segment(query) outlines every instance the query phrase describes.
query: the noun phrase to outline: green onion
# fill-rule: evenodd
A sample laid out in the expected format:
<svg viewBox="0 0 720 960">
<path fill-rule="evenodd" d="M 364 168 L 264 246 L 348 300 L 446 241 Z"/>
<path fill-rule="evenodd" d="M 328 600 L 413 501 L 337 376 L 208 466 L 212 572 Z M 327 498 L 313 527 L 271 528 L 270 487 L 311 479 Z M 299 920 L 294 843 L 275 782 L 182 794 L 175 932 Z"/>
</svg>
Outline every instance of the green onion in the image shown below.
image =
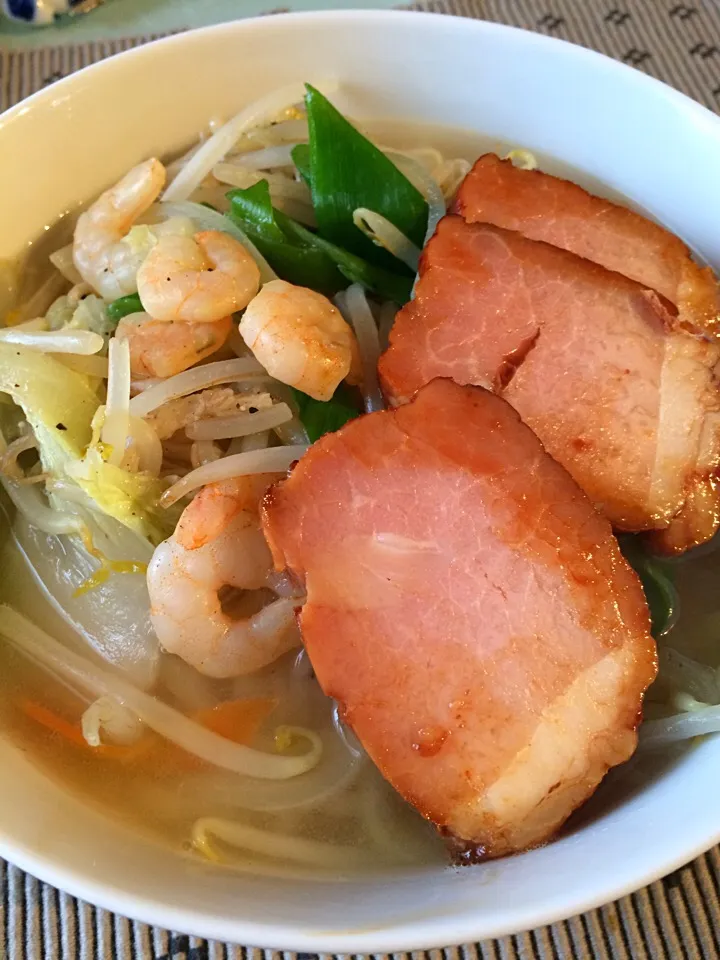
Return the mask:
<svg viewBox="0 0 720 960">
<path fill-rule="evenodd" d="M 272 206 L 267 181 L 261 181 L 248 188 L 231 190 L 227 195 L 231 202 L 231 209 L 226 215 L 249 236 L 280 278 L 294 284 L 308 287 L 331 296 L 336 293 L 346 285 L 344 278 L 327 255 L 318 249 L 291 241 L 279 226 L 277 219 L 278 213 Z"/>
<path fill-rule="evenodd" d="M 117 323 L 126 316 L 144 311 L 139 295 L 135 293 L 118 298 L 106 306 L 109 319 Z"/>
<path fill-rule="evenodd" d="M 650 612 L 652 628 L 652 635 L 656 638 L 663 636 L 672 627 L 677 613 L 678 603 L 678 595 L 673 581 L 671 565 L 646 552 L 637 536 L 623 535 L 618 538 L 622 552 L 628 562 L 633 568 L 641 581 Z"/>
<path fill-rule="evenodd" d="M 261 181 L 246 189 L 236 189 L 228 192 L 231 208 L 227 216 L 245 231 L 282 279 L 332 295 L 350 283 L 357 282 L 382 297 L 403 304 L 410 298 L 412 278 L 406 275 L 402 276 L 374 265 L 326 240 L 272 207 L 267 181 Z"/>
<path fill-rule="evenodd" d="M 391 300 L 401 305 L 410 299 L 413 281 L 410 276 L 402 276 L 381 268 L 321 237 L 277 211 L 276 215 L 286 235 L 324 252 L 336 265 L 341 274 L 352 283 L 359 283 L 364 287 L 374 292 L 384 299 Z M 399 263 L 395 258 L 389 257 L 395 263 Z"/>
<path fill-rule="evenodd" d="M 309 144 L 300 143 L 296 145 L 291 152 L 292 159 L 295 166 L 302 179 L 311 190 L 311 178 L 310 149 Z"/>
<path fill-rule="evenodd" d="M 231 214 L 234 219 L 239 219 L 250 226 L 255 237 L 274 243 L 286 243 L 286 237 L 277 223 L 271 201 L 268 182 L 262 180 L 246 189 L 237 188 L 228 192 L 226 196 L 231 202 Z"/>
<path fill-rule="evenodd" d="M 346 423 L 360 415 L 362 411 L 359 401 L 352 390 L 342 383 L 336 390 L 332 398 L 325 402 L 317 400 L 294 388 L 292 390 L 299 409 L 299 416 L 312 444 L 325 434 L 337 431 Z"/>
<path fill-rule="evenodd" d="M 308 177 L 320 236 L 374 264 L 404 273 L 410 273 L 406 267 L 398 265 L 391 255 L 371 242 L 353 223 L 353 212 L 359 208 L 368 208 L 382 215 L 419 247 L 423 245 L 428 219 L 428 205 L 424 198 L 388 157 L 350 124 L 322 94 L 307 84 L 305 102 L 308 120 L 309 144 L 307 152 L 300 148 L 294 149 L 293 160 L 304 178 Z"/>
</svg>

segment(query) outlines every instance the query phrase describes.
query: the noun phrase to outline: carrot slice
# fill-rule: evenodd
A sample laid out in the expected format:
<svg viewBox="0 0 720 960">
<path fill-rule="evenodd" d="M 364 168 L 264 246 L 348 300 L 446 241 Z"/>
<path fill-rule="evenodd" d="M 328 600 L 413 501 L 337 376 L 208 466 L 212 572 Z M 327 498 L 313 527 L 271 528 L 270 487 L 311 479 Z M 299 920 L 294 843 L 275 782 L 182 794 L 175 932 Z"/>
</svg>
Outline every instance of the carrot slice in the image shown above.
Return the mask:
<svg viewBox="0 0 720 960">
<path fill-rule="evenodd" d="M 19 702 L 20 709 L 28 717 L 51 732 L 56 734 L 76 745 L 88 748 L 88 744 L 84 739 L 80 728 L 76 725 L 62 717 L 40 704 L 30 700 L 24 699 Z"/>
<path fill-rule="evenodd" d="M 97 756 L 109 759 L 127 760 L 138 755 L 138 748 L 139 744 L 127 747 L 105 744 L 93 748 L 84 738 L 80 725 L 66 719 L 43 705 L 28 699 L 19 700 L 18 705 L 26 717 L 31 719 L 50 732 L 87 751 L 92 751 Z"/>
<path fill-rule="evenodd" d="M 37 702 L 29 699 L 21 699 L 17 704 L 24 715 L 52 733 L 97 757 L 128 763 L 140 760 L 152 762 L 157 771 L 165 775 L 187 771 L 203 766 L 205 762 L 151 732 L 146 733 L 137 743 L 130 746 L 121 746 L 106 744 L 94 747 L 86 742 L 79 722 L 69 720 Z M 276 706 L 277 700 L 259 698 L 223 702 L 214 707 L 196 712 L 193 717 L 199 724 L 221 736 L 240 744 L 250 744 L 255 737 L 261 725 Z"/>
<path fill-rule="evenodd" d="M 213 732 L 237 743 L 248 744 L 254 739 L 261 725 L 277 705 L 277 701 L 273 699 L 259 698 L 257 699 L 245 699 L 223 702 L 212 708 L 195 712 L 194 719 L 200 724 Z"/>
<path fill-rule="evenodd" d="M 278 703 L 273 699 L 257 698 L 259 699 L 245 699 L 223 702 L 211 708 L 198 711 L 193 714 L 193 719 L 207 729 L 235 743 L 249 745 L 254 739 L 262 724 Z M 185 772 L 201 768 L 207 763 L 169 742 L 158 742 L 157 749 L 154 753 L 160 772 L 166 774 Z"/>
</svg>

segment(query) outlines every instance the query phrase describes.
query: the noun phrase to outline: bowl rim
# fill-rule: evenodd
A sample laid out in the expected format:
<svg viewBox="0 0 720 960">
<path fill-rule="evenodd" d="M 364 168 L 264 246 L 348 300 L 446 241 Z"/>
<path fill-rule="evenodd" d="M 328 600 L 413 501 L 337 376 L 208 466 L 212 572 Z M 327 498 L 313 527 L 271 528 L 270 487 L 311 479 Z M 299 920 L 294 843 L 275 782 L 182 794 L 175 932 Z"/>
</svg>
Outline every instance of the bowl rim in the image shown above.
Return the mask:
<svg viewBox="0 0 720 960">
<path fill-rule="evenodd" d="M 183 45 L 188 37 L 207 36 L 230 29 L 252 28 L 259 24 L 296 21 L 300 22 L 347 21 L 375 19 L 405 21 L 418 18 L 439 24 L 461 21 L 467 28 L 502 35 L 522 36 L 525 42 L 541 47 L 562 48 L 566 55 L 575 55 L 578 60 L 588 60 L 604 65 L 605 69 L 624 75 L 628 80 L 655 91 L 705 120 L 709 118 L 720 125 L 720 115 L 711 110 L 681 91 L 639 69 L 600 52 L 565 39 L 498 22 L 424 10 L 390 9 L 359 9 L 350 9 L 286 12 L 257 15 L 189 29 L 159 37 L 118 52 L 80 68 L 22 99 L 0 114 L 0 135 L 7 121 L 46 99 L 52 100 L 58 91 L 66 90 L 81 77 L 86 77 L 98 70 L 114 69 L 119 61 L 125 62 L 146 56 L 159 46 Z"/>
<path fill-rule="evenodd" d="M 452 936 L 448 941 L 447 920 L 430 915 L 421 921 L 340 933 L 320 931 L 310 934 L 269 923 L 212 914 L 207 910 L 191 914 L 180 910 L 161 896 L 138 898 L 124 885 L 93 879 L 91 872 L 66 866 L 29 843 L 15 842 L 0 826 L 0 856 L 39 879 L 104 909 L 144 923 L 211 939 L 256 946 L 271 944 L 274 949 L 326 953 L 372 953 L 435 949 L 518 933 L 518 927 L 501 916 L 493 922 L 470 911 L 452 918 Z M 463 28 L 501 37 L 513 37 L 516 43 L 563 50 L 563 55 L 625 77 L 627 82 L 677 105 L 687 114 L 707 123 L 710 119 L 720 133 L 720 116 L 673 87 L 609 56 L 568 41 L 504 24 L 426 11 L 352 9 L 285 13 L 239 19 L 181 32 L 144 43 L 87 66 L 34 93 L 0 115 L 0 141 L 5 127 L 17 116 L 62 94 L 72 94 L 73 85 L 97 71 L 126 71 L 131 61 L 153 56 L 156 47 L 182 46 L 197 35 L 210 36 L 228 30 L 251 32 L 260 25 L 269 30 L 274 23 L 343 24 L 349 26 L 358 21 L 383 23 L 424 20 L 431 26 L 455 29 L 459 20 Z M 720 815 L 716 829 L 697 837 L 691 846 L 664 844 L 651 870 L 643 865 L 615 885 L 591 894 L 570 890 L 562 905 L 525 910 L 522 930 L 548 925 L 603 905 L 624 896 L 688 863 L 720 841 Z"/>
<path fill-rule="evenodd" d="M 451 939 L 442 934 L 447 921 L 431 915 L 421 921 L 341 933 L 318 931 L 311 934 L 268 923 L 260 923 L 248 918 L 235 918 L 207 912 L 186 913 L 161 898 L 137 898 L 123 886 L 91 879 L 89 873 L 58 866 L 53 860 L 25 847 L 7 845 L 0 833 L 0 857 L 38 880 L 91 905 L 135 922 L 181 934 L 263 950 L 332 955 L 383 955 L 459 947 L 514 935 L 548 926 L 605 906 L 651 884 L 689 863 L 720 841 L 720 828 L 709 842 L 701 841 L 688 852 L 670 857 L 660 866 L 620 885 L 608 896 L 604 894 L 567 899 L 565 906 L 548 911 L 539 906 L 534 913 L 527 911 L 521 928 L 501 918 L 494 924 L 474 919 L 475 913 L 467 910 L 465 917 L 453 917 Z"/>
</svg>

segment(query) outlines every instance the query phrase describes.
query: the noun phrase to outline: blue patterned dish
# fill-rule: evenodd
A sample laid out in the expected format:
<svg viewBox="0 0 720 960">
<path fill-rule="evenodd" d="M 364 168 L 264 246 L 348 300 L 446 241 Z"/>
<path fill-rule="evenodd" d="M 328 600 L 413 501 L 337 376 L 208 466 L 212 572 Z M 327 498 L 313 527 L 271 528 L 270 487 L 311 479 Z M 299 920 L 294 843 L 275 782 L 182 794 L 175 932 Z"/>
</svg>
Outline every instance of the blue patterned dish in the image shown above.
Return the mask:
<svg viewBox="0 0 720 960">
<path fill-rule="evenodd" d="M 26 25 L 43 26 L 52 24 L 57 18 L 67 14 L 75 15 L 89 12 L 99 6 L 102 0 L 2 0 L 0 7 L 2 14 L 8 18 Z"/>
</svg>

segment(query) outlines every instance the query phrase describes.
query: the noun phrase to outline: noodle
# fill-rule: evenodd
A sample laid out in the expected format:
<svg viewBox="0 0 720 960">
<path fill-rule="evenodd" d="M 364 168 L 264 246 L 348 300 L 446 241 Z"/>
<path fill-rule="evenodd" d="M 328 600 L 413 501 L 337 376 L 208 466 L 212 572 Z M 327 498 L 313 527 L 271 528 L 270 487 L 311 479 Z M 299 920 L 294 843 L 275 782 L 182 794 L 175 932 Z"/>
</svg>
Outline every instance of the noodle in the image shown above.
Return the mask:
<svg viewBox="0 0 720 960">
<path fill-rule="evenodd" d="M 469 172 L 471 168 L 471 164 L 465 160 L 461 159 L 455 159 L 443 162 L 435 172 L 436 178 L 441 188 L 446 199 L 449 200 L 454 197 L 462 181 Z"/>
<path fill-rule="evenodd" d="M 108 695 L 123 704 L 148 726 L 165 738 L 190 753 L 209 763 L 237 773 L 262 779 L 283 780 L 297 776 L 315 767 L 320 760 L 322 745 L 318 736 L 311 731 L 297 728 L 288 729 L 288 733 L 308 739 L 310 746 L 308 753 L 298 756 L 277 756 L 237 744 L 208 730 L 154 697 L 138 689 L 114 672 L 92 663 L 52 638 L 10 607 L 0 604 L 0 632 L 13 647 L 52 673 L 73 682 L 94 696 Z"/>
<path fill-rule="evenodd" d="M 265 127 L 258 127 L 251 130 L 239 140 L 230 156 L 234 157 L 257 151 L 257 144 L 267 147 L 296 142 L 307 142 L 309 134 L 307 117 L 303 117 L 294 119 L 282 120 Z"/>
<path fill-rule="evenodd" d="M 167 402 L 224 383 L 254 380 L 272 380 L 256 360 L 247 357 L 214 362 L 191 368 L 157 383 L 132 398 L 129 403 L 129 412 L 135 416 L 144 417 Z"/>
<path fill-rule="evenodd" d="M 229 162 L 234 165 L 236 163 L 248 170 L 266 170 L 278 167 L 291 167 L 295 165 L 292 156 L 292 152 L 297 144 L 289 143 L 272 147 L 267 147 L 262 149 L 241 154 L 231 157 Z M 218 177 L 214 170 L 214 175 Z"/>
<path fill-rule="evenodd" d="M 231 443 L 228 452 L 230 454 L 266 449 L 269 445 L 270 435 L 269 431 L 263 431 L 234 439 Z"/>
<path fill-rule="evenodd" d="M 270 122 L 289 107 L 303 101 L 305 93 L 305 85 L 297 82 L 275 90 L 242 109 L 206 141 L 200 147 L 182 168 L 166 190 L 163 199 L 174 202 L 186 200 L 218 163 L 247 131 L 262 124 Z"/>
<path fill-rule="evenodd" d="M 663 719 L 645 721 L 640 729 L 640 743 L 644 748 L 653 749 L 673 743 L 713 733 L 720 733 L 720 706 L 712 705 Z"/>
<path fill-rule="evenodd" d="M 217 165 L 213 170 L 213 174 L 220 182 L 243 189 L 253 186 L 261 181 L 267 182 L 272 199 L 279 198 L 286 198 L 303 203 L 309 207 L 312 207 L 309 188 L 302 182 L 296 180 L 289 176 L 276 173 L 264 173 L 231 163 L 224 162 Z"/>
<path fill-rule="evenodd" d="M 706 703 L 715 704 L 720 701 L 720 690 L 717 673 L 712 667 L 699 663 L 669 647 L 663 647 L 658 652 L 660 675 L 663 679 L 696 698 Z"/>
<path fill-rule="evenodd" d="M 292 419 L 276 427 L 274 431 L 279 440 L 286 445 L 309 445 L 309 438 L 307 432 L 302 422 L 299 417 L 294 415 Z"/>
<path fill-rule="evenodd" d="M 161 506 L 168 507 L 198 488 L 206 484 L 253 474 L 284 472 L 307 451 L 306 445 L 292 445 L 248 452 L 226 457 L 200 467 L 187 474 L 164 493 L 161 498 Z"/>
<path fill-rule="evenodd" d="M 215 861 L 222 860 L 209 839 L 213 836 L 230 845 L 259 855 L 284 861 L 288 860 L 304 865 L 344 871 L 349 868 L 370 867 L 377 863 L 377 852 L 350 846 L 311 840 L 290 835 L 261 830 L 246 824 L 220 818 L 207 817 L 197 820 L 192 829 L 192 845 L 209 859 Z"/>
<path fill-rule="evenodd" d="M 289 407 L 284 403 L 279 403 L 269 408 L 252 413 L 241 413 L 234 416 L 220 417 L 197 421 L 187 427 L 186 432 L 188 437 L 194 440 L 210 440 L 240 437 L 271 429 L 292 419 L 293 415 Z"/>
<path fill-rule="evenodd" d="M 101 433 L 102 442 L 111 448 L 109 462 L 117 466 L 122 464 L 129 432 L 130 368 L 129 341 L 112 338 L 109 345 L 109 369 L 105 418 Z"/>
<path fill-rule="evenodd" d="M 360 354 L 363 372 L 362 390 L 365 409 L 368 413 L 386 408 L 378 383 L 377 367 L 380 351 L 378 332 L 376 324 L 367 302 L 363 288 L 358 284 L 354 284 L 345 291 L 344 297 L 341 293 L 336 299 L 339 307 L 349 321 L 355 332 Z"/>
<path fill-rule="evenodd" d="M 680 712 L 696 712 L 712 705 L 698 700 L 686 692 L 680 692 L 673 696 L 671 701 L 673 706 Z"/>
<path fill-rule="evenodd" d="M 214 168 L 213 175 L 223 183 L 237 188 L 246 189 L 262 181 L 267 181 L 272 204 L 283 212 L 307 225 L 315 226 L 316 220 L 309 189 L 305 184 L 283 174 L 262 172 L 248 169 L 233 163 L 221 163 Z"/>
<path fill-rule="evenodd" d="M 428 222 L 423 247 L 434 233 L 439 221 L 446 213 L 446 204 L 444 195 L 436 180 L 429 174 L 423 165 L 406 154 L 394 151 L 388 151 L 387 155 L 398 167 L 424 196 L 428 204 Z"/>
<path fill-rule="evenodd" d="M 190 450 L 190 462 L 192 467 L 196 469 L 206 463 L 214 462 L 223 456 L 222 451 L 212 440 L 199 440 L 191 445 Z"/>
<path fill-rule="evenodd" d="M 357 208 L 353 214 L 353 221 L 356 227 L 377 245 L 385 249 L 408 266 L 416 273 L 421 251 L 411 240 L 386 218 L 375 212 L 366 208 Z"/>
<path fill-rule="evenodd" d="M 386 152 L 393 152 L 403 156 L 410 160 L 419 164 L 425 168 L 428 173 L 432 174 L 441 166 L 444 161 L 442 153 L 437 149 L 433 147 L 416 147 L 398 151 L 395 151 L 391 148 L 380 147 Z"/>
<path fill-rule="evenodd" d="M 309 445 L 309 438 L 304 425 L 300 419 L 296 399 L 291 389 L 283 383 L 277 382 L 272 385 L 273 393 L 286 403 L 293 413 L 292 419 L 276 427 L 274 432 L 283 444 L 290 445 Z"/>
<path fill-rule="evenodd" d="M 308 203 L 291 199 L 286 197 L 278 197 L 273 202 L 274 206 L 289 217 L 308 227 L 315 228 L 317 223 L 313 207 Z"/>
</svg>

